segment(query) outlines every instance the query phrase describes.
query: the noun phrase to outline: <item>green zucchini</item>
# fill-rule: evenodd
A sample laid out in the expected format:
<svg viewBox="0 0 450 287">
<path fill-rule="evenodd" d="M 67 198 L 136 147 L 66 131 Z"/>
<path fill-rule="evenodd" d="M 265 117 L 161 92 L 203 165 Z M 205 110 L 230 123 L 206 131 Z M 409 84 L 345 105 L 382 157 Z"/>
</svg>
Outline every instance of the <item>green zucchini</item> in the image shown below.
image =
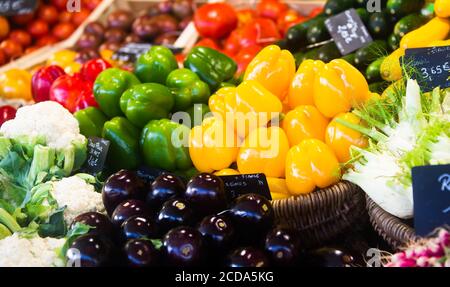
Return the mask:
<svg viewBox="0 0 450 287">
<path fill-rule="evenodd" d="M 357 6 L 357 0 L 328 0 L 324 7 L 324 11 L 327 16 L 331 16 Z"/>
<path fill-rule="evenodd" d="M 387 50 L 388 50 L 387 44 L 385 41 L 381 40 L 377 40 L 370 43 L 364 47 L 356 51 L 355 56 L 355 63 L 358 67 L 362 69 L 366 69 L 368 65 L 379 58 L 388 54 Z"/>
<path fill-rule="evenodd" d="M 423 25 L 427 22 L 427 17 L 417 13 L 415 13 L 406 16 L 400 19 L 395 25 L 394 29 L 394 33 L 397 37 L 401 38 L 411 31 L 415 30 Z"/>
<path fill-rule="evenodd" d="M 385 90 L 390 84 L 389 82 L 385 81 L 379 81 L 381 82 L 376 82 L 369 85 L 369 90 L 374 93 L 382 94 Z"/>
<path fill-rule="evenodd" d="M 388 37 L 388 41 L 387 41 L 389 49 L 392 51 L 394 51 L 399 48 L 401 39 L 401 37 L 399 37 L 394 33 L 393 33 Z"/>
<path fill-rule="evenodd" d="M 387 35 L 389 35 L 391 27 L 389 20 L 387 16 L 384 12 L 376 12 L 371 14 L 369 21 L 368 28 L 373 38 L 377 39 L 381 39 L 386 38 Z"/>
<path fill-rule="evenodd" d="M 359 16 L 365 25 L 367 26 L 369 22 L 370 17 L 370 13 L 364 8 L 357 8 L 356 11 Z"/>
<path fill-rule="evenodd" d="M 322 42 L 329 39 L 331 37 L 326 27 L 325 22 L 326 18 L 323 18 L 313 25 L 310 26 L 307 31 L 307 36 L 306 36 L 308 44 L 314 44 Z"/>
<path fill-rule="evenodd" d="M 382 63 L 385 58 L 386 57 L 381 57 L 373 62 L 367 67 L 365 75 L 368 82 L 371 83 L 375 82 L 382 81 L 382 78 L 380 72 L 380 68 Z"/>
<path fill-rule="evenodd" d="M 425 2 L 424 0 L 388 0 L 386 8 L 389 14 L 394 15 L 400 18 L 406 16 L 406 15 L 419 12 L 422 8 L 424 6 Z"/>
<path fill-rule="evenodd" d="M 342 59 L 346 61 L 352 65 L 355 66 L 355 53 L 352 53 L 341 57 L 341 59 Z"/>
<path fill-rule="evenodd" d="M 299 50 L 307 46 L 307 32 L 308 28 L 314 25 L 316 25 L 316 23 L 325 19 L 325 15 L 321 14 L 320 14 L 314 18 L 296 25 L 295 25 L 288 29 L 287 33 L 285 38 L 288 46 L 289 47 L 295 50 L 295 49 Z"/>
<path fill-rule="evenodd" d="M 341 55 L 334 41 L 321 46 L 318 50 L 317 59 L 327 63 L 331 61 L 340 57 L 341 57 Z"/>
<path fill-rule="evenodd" d="M 299 65 L 305 60 L 309 59 L 313 60 L 317 60 L 318 54 L 318 52 L 320 48 L 314 48 L 307 51 L 301 55 L 296 60 Z"/>
</svg>

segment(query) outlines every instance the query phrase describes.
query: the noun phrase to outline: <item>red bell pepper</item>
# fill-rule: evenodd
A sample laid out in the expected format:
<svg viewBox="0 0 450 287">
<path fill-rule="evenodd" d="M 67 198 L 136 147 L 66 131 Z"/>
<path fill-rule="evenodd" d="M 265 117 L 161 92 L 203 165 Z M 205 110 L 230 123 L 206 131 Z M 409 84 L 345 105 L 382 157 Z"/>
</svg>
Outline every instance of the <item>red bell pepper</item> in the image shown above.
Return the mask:
<svg viewBox="0 0 450 287">
<path fill-rule="evenodd" d="M 257 6 L 257 10 L 258 14 L 262 17 L 269 18 L 275 21 L 287 10 L 288 10 L 288 5 L 279 0 L 262 0 Z"/>
<path fill-rule="evenodd" d="M 214 49 L 220 51 L 220 48 L 217 42 L 214 40 L 210 38 L 204 38 L 197 42 L 195 46 L 206 47 Z"/>
<path fill-rule="evenodd" d="M 246 69 L 249 64 L 257 54 L 261 51 L 262 47 L 258 45 L 251 45 L 240 50 L 233 59 L 234 59 L 238 66 L 238 69 L 236 73 L 236 76 L 240 76 Z"/>
<path fill-rule="evenodd" d="M 72 113 L 86 108 L 90 106 L 98 107 L 93 94 L 93 83 L 89 81 L 86 81 L 80 73 L 76 73 L 73 75 L 64 75 L 58 78 L 52 85 L 50 91 L 50 100 L 58 102 L 62 105 Z"/>
<path fill-rule="evenodd" d="M 7 121 L 15 118 L 16 113 L 16 109 L 10 105 L 0 106 L 0 128 L 3 124 L 3 123 Z"/>
<path fill-rule="evenodd" d="M 96 58 L 98 59 L 92 59 L 83 64 L 81 68 L 80 72 L 84 79 L 93 83 L 99 74 L 104 70 L 112 67 L 110 63 L 101 58 Z"/>
<path fill-rule="evenodd" d="M 65 74 L 64 70 L 60 67 L 56 65 L 52 65 L 41 68 L 33 74 L 32 79 L 32 95 L 35 102 L 49 101 L 49 94 L 51 86 L 56 79 Z"/>
<path fill-rule="evenodd" d="M 238 27 L 241 27 L 247 24 L 258 16 L 255 10 L 253 9 L 241 9 L 237 11 L 238 23 Z"/>
</svg>

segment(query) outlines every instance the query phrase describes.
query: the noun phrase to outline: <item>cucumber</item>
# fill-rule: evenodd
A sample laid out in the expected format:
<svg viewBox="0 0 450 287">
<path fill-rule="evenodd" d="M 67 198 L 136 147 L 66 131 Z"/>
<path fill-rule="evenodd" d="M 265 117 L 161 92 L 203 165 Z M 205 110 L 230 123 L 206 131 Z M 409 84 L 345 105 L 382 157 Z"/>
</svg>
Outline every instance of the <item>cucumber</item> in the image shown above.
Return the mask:
<svg viewBox="0 0 450 287">
<path fill-rule="evenodd" d="M 328 0 L 324 7 L 324 11 L 327 16 L 331 16 L 339 13 L 354 7 L 358 4 L 356 0 Z"/>
<path fill-rule="evenodd" d="M 370 17 L 370 13 L 364 8 L 359 8 L 355 10 L 365 25 L 368 26 L 369 21 Z"/>
<path fill-rule="evenodd" d="M 288 47 L 299 50 L 305 47 L 306 47 L 307 43 L 306 37 L 308 28 L 314 25 L 318 22 L 324 19 L 325 19 L 325 15 L 321 14 L 320 14 L 314 18 L 296 25 L 295 25 L 288 29 L 288 30 L 285 37 Z"/>
<path fill-rule="evenodd" d="M 373 1 L 367 0 L 356 0 L 356 6 L 354 7 L 358 7 L 363 8 L 367 10 L 377 8 L 383 9 L 386 7 L 387 1 L 388 0 L 380 0 L 376 1 L 377 3 L 374 3 L 374 1 Z M 379 3 L 381 4 L 379 8 L 378 6 L 377 7 L 378 4 Z M 371 11 L 371 13 L 375 12 L 377 11 Z M 368 6 L 369 2 L 370 1 L 370 6 L 369 4 Z M 376 4 L 377 4 L 377 5 L 373 5 Z"/>
<path fill-rule="evenodd" d="M 424 16 L 420 14 L 414 13 L 416 14 L 411 14 L 404 17 L 399 20 L 395 25 L 394 29 L 394 33 L 397 37 L 401 38 L 405 36 L 407 33 L 420 27 L 426 23 L 428 19 Z"/>
<path fill-rule="evenodd" d="M 385 57 L 381 57 L 373 62 L 367 67 L 365 75 L 368 82 L 371 83 L 375 82 L 382 81 L 380 70 L 381 65 Z"/>
<path fill-rule="evenodd" d="M 341 57 L 341 55 L 334 41 L 321 46 L 318 50 L 317 59 L 327 63 L 331 61 L 340 57 Z"/>
<path fill-rule="evenodd" d="M 326 27 L 325 22 L 326 18 L 323 18 L 313 25 L 308 28 L 307 32 L 307 36 L 306 36 L 308 44 L 314 44 L 330 39 L 330 35 Z"/>
<path fill-rule="evenodd" d="M 386 41 L 381 40 L 377 40 L 372 42 L 364 47 L 356 51 L 355 56 L 355 63 L 358 67 L 362 69 L 366 69 L 368 65 L 379 58 L 388 54 L 387 50 L 388 50 Z"/>
<path fill-rule="evenodd" d="M 369 85 L 369 88 L 370 92 L 379 93 L 377 94 L 382 94 L 389 85 L 390 83 L 386 81 L 379 81 L 381 82 L 376 82 Z"/>
<path fill-rule="evenodd" d="M 399 48 L 401 39 L 401 37 L 399 37 L 394 33 L 392 33 L 388 38 L 388 46 L 391 51 L 394 51 Z"/>
<path fill-rule="evenodd" d="M 371 14 L 368 25 L 368 29 L 369 29 L 371 35 L 376 39 L 381 39 L 386 38 L 387 35 L 389 35 L 390 31 L 389 31 L 391 26 L 389 22 L 389 20 L 387 16 L 384 12 L 376 12 Z"/>
<path fill-rule="evenodd" d="M 308 59 L 317 60 L 318 52 L 320 48 L 314 48 L 307 51 L 301 55 L 296 60 L 299 64 L 300 65 L 303 61 Z"/>
<path fill-rule="evenodd" d="M 400 18 L 405 16 L 409 14 L 420 12 L 425 3 L 425 0 L 388 0 L 386 7 L 387 12 L 390 14 Z"/>
<path fill-rule="evenodd" d="M 297 69 L 300 65 L 304 58 L 304 54 L 306 53 L 303 52 L 298 52 L 294 54 L 293 55 L 295 60 L 296 68 Z"/>
<path fill-rule="evenodd" d="M 351 54 L 346 55 L 340 58 L 346 61 L 352 65 L 355 66 L 355 53 L 351 53 Z"/>
</svg>

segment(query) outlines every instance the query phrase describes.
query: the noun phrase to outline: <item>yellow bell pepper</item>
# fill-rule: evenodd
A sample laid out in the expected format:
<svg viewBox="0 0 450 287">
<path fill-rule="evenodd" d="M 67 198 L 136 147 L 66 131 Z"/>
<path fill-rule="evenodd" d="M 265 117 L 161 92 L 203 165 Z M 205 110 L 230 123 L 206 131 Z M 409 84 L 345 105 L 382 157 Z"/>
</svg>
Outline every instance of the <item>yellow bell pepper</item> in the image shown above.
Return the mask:
<svg viewBox="0 0 450 287">
<path fill-rule="evenodd" d="M 259 173 L 263 173 L 268 177 L 275 177 L 277 178 L 284 177 L 285 171 L 285 163 L 286 155 L 289 149 L 289 145 L 287 136 L 281 128 L 274 126 L 266 128 L 266 127 L 259 128 L 251 132 L 240 147 L 237 159 L 238 171 L 244 174 Z"/>
<path fill-rule="evenodd" d="M 289 196 L 290 196 L 290 194 L 286 184 L 286 180 L 283 178 L 266 177 L 267 182 L 269 187 L 269 189 L 273 197 L 273 194 L 283 194 Z"/>
<path fill-rule="evenodd" d="M 450 46 L 448 45 L 450 45 L 450 40 L 435 40 L 437 41 L 433 41 L 426 46 L 430 47 Z"/>
<path fill-rule="evenodd" d="M 339 115 L 331 121 L 326 130 L 325 142 L 334 152 L 339 162 L 343 163 L 347 162 L 351 159 L 350 154 L 350 146 L 356 146 L 362 148 L 367 147 L 368 143 L 367 138 L 360 133 L 337 122 L 337 118 L 338 119 L 348 122 L 352 124 L 361 125 L 361 119 L 352 113 L 345 113 Z"/>
<path fill-rule="evenodd" d="M 0 97 L 8 99 L 15 99 L 32 100 L 31 83 L 31 77 L 30 73 L 24 70 L 20 69 L 13 68 L 4 72 L 0 74 Z"/>
<path fill-rule="evenodd" d="M 81 64 L 75 61 L 77 54 L 75 51 L 69 50 L 65 49 L 67 50 L 62 50 L 55 53 L 47 60 L 47 65 L 57 65 L 61 67 L 65 70 L 66 73 L 71 74 L 78 72 L 81 68 Z"/>
<path fill-rule="evenodd" d="M 325 139 L 325 131 L 329 122 L 327 118 L 322 115 L 316 107 L 309 105 L 302 105 L 287 113 L 282 122 L 282 127 L 286 134 L 289 140 L 290 145 L 293 146 L 298 144 L 305 139 L 315 138 L 324 141 Z"/>
<path fill-rule="evenodd" d="M 450 16 L 450 0 L 436 0 L 434 6 L 435 10 L 435 14 L 439 17 L 444 18 L 449 18 Z"/>
<path fill-rule="evenodd" d="M 441 40 L 445 40 L 450 32 L 450 20 L 442 18 L 435 17 L 426 24 L 417 29 L 412 31 L 408 33 L 401 39 L 400 43 L 400 47 L 404 49 L 425 47 L 426 46 L 433 41 Z"/>
<path fill-rule="evenodd" d="M 322 69 L 325 64 L 323 61 L 306 60 L 301 63 L 291 83 L 288 94 L 288 103 L 290 108 L 293 109 L 301 105 L 314 105 L 314 84 L 315 76 L 319 69 Z"/>
<path fill-rule="evenodd" d="M 279 193 L 271 192 L 272 201 L 273 200 L 279 200 L 286 199 L 292 196 L 289 194 Z"/>
<path fill-rule="evenodd" d="M 277 45 L 270 45 L 261 50 L 249 64 L 244 75 L 244 80 L 255 80 L 259 82 L 267 89 L 282 100 L 286 97 L 289 87 L 294 76 L 296 67 L 295 64 L 295 60 L 292 54 L 286 50 L 281 50 Z"/>
<path fill-rule="evenodd" d="M 325 65 L 320 69 L 315 77 L 314 86 L 314 102 L 319 111 L 326 117 L 331 118 L 341 113 L 348 112 L 353 107 L 358 107 L 366 102 L 370 98 L 370 94 L 367 82 L 362 74 L 354 67 L 344 60 L 340 59 L 336 59 Z"/>
<path fill-rule="evenodd" d="M 214 175 L 219 176 L 225 176 L 234 175 L 238 175 L 240 174 L 237 170 L 229 168 L 227 168 L 214 172 Z"/>
<path fill-rule="evenodd" d="M 317 187 L 321 188 L 325 188 L 338 182 L 341 177 L 341 172 L 339 163 L 333 151 L 326 144 L 319 140 L 315 139 L 310 139 L 302 141 L 299 145 L 297 145 L 291 148 L 288 153 L 286 159 L 286 183 L 290 193 L 294 195 L 298 195 L 307 194 L 313 192 Z"/>
<path fill-rule="evenodd" d="M 238 146 L 237 137 L 234 132 L 224 121 L 219 118 L 213 117 L 209 117 L 204 120 L 201 125 L 193 128 L 190 133 L 189 142 L 189 153 L 192 161 L 197 170 L 201 172 L 211 172 L 228 168 L 232 163 L 236 161 L 237 155 L 239 150 Z"/>
<path fill-rule="evenodd" d="M 213 95 L 209 98 L 209 106 L 214 115 L 220 117 L 226 121 L 228 125 L 231 125 L 238 136 L 244 138 L 253 130 L 258 127 L 266 125 L 271 119 L 283 110 L 281 101 L 257 81 L 251 80 L 243 81 L 238 87 L 228 87 L 220 89 Z"/>
<path fill-rule="evenodd" d="M 388 56 L 384 59 L 380 67 L 380 73 L 382 77 L 384 80 L 392 82 L 392 81 L 396 81 L 402 78 L 402 69 L 400 63 L 400 58 L 405 55 L 405 49 L 401 48 L 399 48 L 393 52 Z"/>
</svg>

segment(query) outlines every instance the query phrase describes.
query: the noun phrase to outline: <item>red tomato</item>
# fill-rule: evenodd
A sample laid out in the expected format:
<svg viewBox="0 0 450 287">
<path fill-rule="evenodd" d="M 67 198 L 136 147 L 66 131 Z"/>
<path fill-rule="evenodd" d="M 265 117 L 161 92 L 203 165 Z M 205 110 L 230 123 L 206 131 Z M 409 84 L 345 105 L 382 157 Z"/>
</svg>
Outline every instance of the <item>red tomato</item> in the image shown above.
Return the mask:
<svg viewBox="0 0 450 287">
<path fill-rule="evenodd" d="M 14 107 L 7 105 L 0 107 L 0 128 L 3 124 L 3 123 L 9 120 L 14 119 L 16 114 L 16 110 Z"/>
<path fill-rule="evenodd" d="M 239 24 L 238 26 L 242 26 L 248 23 L 254 19 L 257 15 L 255 10 L 253 9 L 242 9 L 237 11 L 237 15 Z"/>
<path fill-rule="evenodd" d="M 51 4 L 57 8 L 58 9 L 62 11 L 62 10 L 66 10 L 67 4 L 67 0 L 51 0 Z"/>
<path fill-rule="evenodd" d="M 240 49 L 240 45 L 241 33 L 242 29 L 237 29 L 233 31 L 225 41 L 224 44 L 224 52 L 228 55 L 235 55 Z"/>
<path fill-rule="evenodd" d="M 58 42 L 59 40 L 55 36 L 51 35 L 47 35 L 43 37 L 42 37 L 36 42 L 36 46 L 39 47 L 41 47 L 54 44 Z"/>
<path fill-rule="evenodd" d="M 323 7 L 317 7 L 312 10 L 310 12 L 308 16 L 308 18 L 313 18 L 317 16 L 319 14 L 323 12 Z"/>
<path fill-rule="evenodd" d="M 14 59 L 21 56 L 23 53 L 23 49 L 21 45 L 15 41 L 10 39 L 6 39 L 0 43 L 0 48 L 5 54 L 9 59 Z"/>
<path fill-rule="evenodd" d="M 44 36 L 48 34 L 49 30 L 49 26 L 48 25 L 45 21 L 41 20 L 37 19 L 39 20 L 34 20 L 33 22 L 29 23 L 27 29 L 30 34 L 33 38 L 39 38 Z"/>
<path fill-rule="evenodd" d="M 52 32 L 52 34 L 60 40 L 62 40 L 66 39 L 75 31 L 75 27 L 72 23 L 68 22 L 62 22 L 64 23 L 60 23 L 53 27 Z"/>
<path fill-rule="evenodd" d="M 238 69 L 236 73 L 236 75 L 240 75 L 245 72 L 246 69 L 249 64 L 257 54 L 261 51 L 262 47 L 258 45 L 251 45 L 240 50 L 238 54 L 234 57 L 233 58 L 237 64 L 238 65 Z"/>
<path fill-rule="evenodd" d="M 257 11 L 259 16 L 272 19 L 272 20 L 277 21 L 277 20 L 288 8 L 287 4 L 286 4 L 279 0 L 262 0 L 257 6 Z"/>
<path fill-rule="evenodd" d="M 33 52 L 39 49 L 41 47 L 37 46 L 32 46 L 28 47 L 26 50 L 25 48 L 24 54 L 28 54 Z"/>
<path fill-rule="evenodd" d="M 90 10 L 82 8 L 80 12 L 74 12 L 71 20 L 74 25 L 77 26 L 81 25 L 86 19 L 90 14 Z"/>
<path fill-rule="evenodd" d="M 275 23 L 275 22 L 270 19 L 264 18 L 259 18 L 254 20 L 250 23 L 243 27 L 240 33 L 240 46 L 245 47 L 253 45 L 258 45 L 265 46 L 273 43 L 281 38 L 281 36 Z"/>
<path fill-rule="evenodd" d="M 186 57 L 186 55 L 181 53 L 175 55 L 177 62 L 179 66 L 183 66 L 184 61 Z"/>
<path fill-rule="evenodd" d="M 203 39 L 198 42 L 197 42 L 195 46 L 207 47 L 220 51 L 220 48 L 216 41 L 212 40 L 214 39 L 207 38 L 203 38 Z"/>
<path fill-rule="evenodd" d="M 194 18 L 194 22 L 197 29 L 200 35 L 204 37 L 215 39 L 220 39 L 225 37 L 231 33 L 237 26 L 238 21 L 236 13 L 233 7 L 226 3 L 213 3 L 209 4 L 206 4 L 200 7 L 195 13 Z"/>
<path fill-rule="evenodd" d="M 61 13 L 60 11 L 59 18 L 59 22 L 70 22 L 72 18 L 72 15 L 73 13 L 66 11 L 62 11 Z"/>
<path fill-rule="evenodd" d="M 58 11 L 54 6 L 48 5 L 43 5 L 39 8 L 38 13 L 38 15 L 39 19 L 43 20 L 48 23 L 51 24 L 53 24 L 57 22 L 58 20 Z"/>
<path fill-rule="evenodd" d="M 25 14 L 12 16 L 11 18 L 13 23 L 17 25 L 25 25 L 29 23 L 33 20 L 34 16 L 34 14 L 32 13 L 28 14 Z"/>
<path fill-rule="evenodd" d="M 13 30 L 9 35 L 9 38 L 15 41 L 20 44 L 24 47 L 28 47 L 31 43 L 32 40 L 30 34 L 24 30 L 18 29 L 17 30 Z"/>
<path fill-rule="evenodd" d="M 278 28 L 282 33 L 283 34 L 292 26 L 305 20 L 306 18 L 300 15 L 296 10 L 290 9 L 286 11 L 279 17 L 277 22 Z"/>
<path fill-rule="evenodd" d="M 303 16 L 300 16 L 299 18 L 294 21 L 286 23 L 283 30 L 281 31 L 282 35 L 286 35 L 287 32 L 291 27 L 301 23 L 305 21 L 310 18 L 308 18 Z"/>
</svg>

